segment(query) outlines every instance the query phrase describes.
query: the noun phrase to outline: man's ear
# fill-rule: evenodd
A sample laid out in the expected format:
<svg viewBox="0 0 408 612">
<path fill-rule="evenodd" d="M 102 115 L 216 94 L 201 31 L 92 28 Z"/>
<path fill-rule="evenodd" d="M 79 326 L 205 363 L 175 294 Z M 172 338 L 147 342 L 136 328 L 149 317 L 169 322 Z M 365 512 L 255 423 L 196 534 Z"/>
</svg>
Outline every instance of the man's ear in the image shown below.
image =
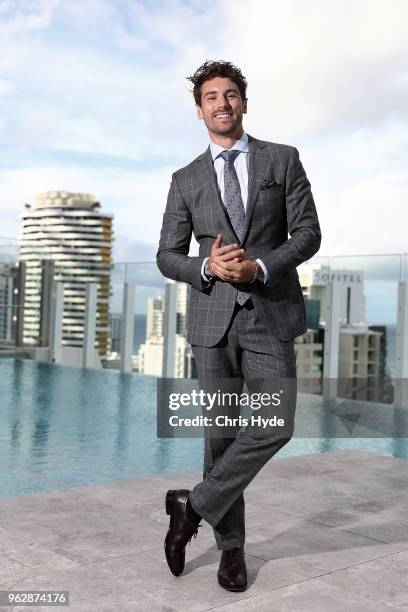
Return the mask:
<svg viewBox="0 0 408 612">
<path fill-rule="evenodd" d="M 201 107 L 198 105 L 196 105 L 196 107 L 197 115 L 199 119 L 203 119 L 203 116 Z"/>
<path fill-rule="evenodd" d="M 246 115 L 247 111 L 247 99 L 248 101 L 247 97 L 244 101 L 243 106 L 243 113 L 245 113 Z"/>
</svg>

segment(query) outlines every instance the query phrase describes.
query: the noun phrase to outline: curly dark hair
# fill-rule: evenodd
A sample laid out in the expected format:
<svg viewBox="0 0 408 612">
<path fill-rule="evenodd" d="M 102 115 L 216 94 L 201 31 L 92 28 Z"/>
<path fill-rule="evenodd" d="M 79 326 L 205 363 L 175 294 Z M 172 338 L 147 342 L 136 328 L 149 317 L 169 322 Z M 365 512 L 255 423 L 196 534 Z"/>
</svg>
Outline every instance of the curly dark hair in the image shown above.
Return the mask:
<svg viewBox="0 0 408 612">
<path fill-rule="evenodd" d="M 235 82 L 238 87 L 243 102 L 246 98 L 247 81 L 240 69 L 230 62 L 221 60 L 206 60 L 194 73 L 194 74 L 186 78 L 192 83 L 194 87 L 192 91 L 197 105 L 201 106 L 201 86 L 206 81 L 218 77 L 228 77 Z"/>
</svg>

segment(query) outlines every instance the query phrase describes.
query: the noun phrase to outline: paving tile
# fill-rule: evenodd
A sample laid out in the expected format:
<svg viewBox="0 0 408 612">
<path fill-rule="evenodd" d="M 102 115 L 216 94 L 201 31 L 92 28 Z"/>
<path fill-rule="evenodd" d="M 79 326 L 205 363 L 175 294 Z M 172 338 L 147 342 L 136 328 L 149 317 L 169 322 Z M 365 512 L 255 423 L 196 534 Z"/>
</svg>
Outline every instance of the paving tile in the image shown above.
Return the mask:
<svg viewBox="0 0 408 612">
<path fill-rule="evenodd" d="M 391 605 L 406 610 L 408 609 L 408 550 L 399 553 L 387 556 L 331 574 L 320 577 L 321 583 L 330 586 L 334 586 L 361 596 L 369 598 L 376 602 L 379 609 L 383 606 Z"/>
<path fill-rule="evenodd" d="M 276 524 L 272 524 L 261 529 L 259 525 L 256 531 L 249 530 L 246 539 L 246 549 L 248 553 L 272 562 L 271 571 L 277 566 L 293 572 L 304 578 L 309 578 L 318 576 L 327 571 L 334 571 L 389 554 L 399 552 L 408 548 L 407 543 L 396 542 L 391 544 L 376 541 L 359 534 L 325 526 L 306 519 L 290 519 Z"/>
<path fill-rule="evenodd" d="M 77 567 L 76 563 L 70 559 L 51 550 L 45 546 L 37 542 L 28 534 L 17 534 L 0 528 L 0 540 L 1 544 L 0 553 L 0 589 L 5 589 L 13 580 L 27 577 L 49 571 L 68 569 Z"/>
<path fill-rule="evenodd" d="M 177 610 L 168 606 L 163 607 L 161 604 L 156 602 L 151 598 L 145 595 L 137 594 L 135 600 L 130 599 L 129 604 L 120 600 L 107 604 L 102 600 L 98 599 L 87 602 L 79 601 L 75 601 L 75 609 L 71 605 L 67 608 L 61 607 L 33 607 L 21 606 L 12 608 L 0 607 L 0 612 L 10 612 L 11 609 L 14 612 L 50 612 L 53 610 L 59 610 L 62 612 L 66 610 L 70 612 L 178 612 Z"/>
<path fill-rule="evenodd" d="M 84 498 L 74 490 L 70 495 L 66 491 L 49 493 L 49 497 L 34 495 L 30 501 L 29 496 L 22 496 L 21 505 L 16 498 L 0 502 L 0 523 L 4 528 L 18 532 L 26 532 L 31 526 L 35 526 L 35 533 L 47 535 L 51 533 L 71 533 L 78 529 L 82 529 L 86 525 L 96 528 L 107 522 L 125 522 L 135 518 L 132 513 L 114 508 L 110 505 L 97 500 Z"/>
<path fill-rule="evenodd" d="M 17 515 L 13 515 L 10 509 L 6 513 L 3 507 L 2 522 L 14 533 L 23 535 L 27 546 L 33 543 L 41 544 L 47 548 L 50 557 L 54 554 L 61 555 L 76 562 L 86 562 L 105 557 L 122 555 L 144 550 L 160 544 L 163 538 L 162 527 L 155 522 L 115 508 L 102 502 L 90 500 L 86 503 L 72 505 L 64 498 L 64 503 L 56 507 L 51 504 L 47 511 L 33 504 L 33 511 L 27 515 L 27 509 L 18 509 Z"/>
<path fill-rule="evenodd" d="M 70 605 L 66 608 L 62 607 L 57 609 L 77 611 L 80 605 L 84 607 L 94 603 L 94 611 L 99 610 L 99 606 L 94 602 L 99 602 L 111 607 L 112 612 L 121 609 L 122 604 L 130 604 L 134 602 L 150 602 L 152 598 L 144 592 L 138 590 L 131 584 L 126 585 L 117 581 L 116 577 L 100 573 L 92 564 L 78 568 L 43 574 L 32 577 L 14 581 L 11 590 L 68 590 L 70 597 Z M 20 608 L 27 610 L 26 606 L 20 606 Z M 46 606 L 41 606 L 46 610 Z M 147 605 L 146 610 L 150 609 Z"/>
<path fill-rule="evenodd" d="M 248 575 L 248 590 L 241 594 L 228 592 L 217 584 L 217 574 L 221 553 L 215 546 L 202 541 L 196 540 L 191 546 L 187 546 L 185 570 L 181 576 L 175 578 L 169 571 L 165 557 L 163 548 L 148 551 L 140 555 L 136 555 L 97 563 L 99 573 L 104 573 L 108 576 L 115 576 L 118 584 L 133 585 L 135 589 L 145 592 L 164 606 L 194 612 L 211 609 L 224 603 L 236 600 L 248 593 L 255 594 L 264 592 L 268 589 L 294 583 L 299 580 L 299 576 L 288 570 L 276 568 L 274 573 L 262 573 L 266 562 L 250 555 L 246 555 L 246 560 Z"/>
<path fill-rule="evenodd" d="M 96 530 L 86 529 L 72 534 L 66 533 L 50 546 L 51 549 L 80 563 L 85 563 L 111 557 L 123 556 L 135 552 L 141 552 L 161 544 L 163 540 L 163 534 L 152 521 L 145 520 L 135 517 L 130 521 L 114 524 L 107 523 Z"/>
<path fill-rule="evenodd" d="M 311 521 L 324 525 L 358 534 L 384 542 L 406 544 L 408 548 L 408 508 L 404 505 L 405 501 L 400 495 L 383 500 L 372 500 L 352 505 L 346 508 L 326 511 L 309 516 Z"/>
<path fill-rule="evenodd" d="M 384 603 L 379 606 L 377 602 L 355 594 L 347 588 L 343 589 L 330 585 L 324 584 L 315 579 L 273 590 L 253 597 L 249 597 L 240 601 L 218 607 L 216 612 L 270 612 L 274 610 L 281 612 L 395 612 L 406 608 L 396 608 Z"/>
<path fill-rule="evenodd" d="M 98 499 L 115 507 L 131 511 L 139 507 L 153 502 L 157 504 L 164 503 L 164 498 L 168 489 L 187 488 L 191 488 L 202 479 L 202 472 L 195 471 L 175 474 L 170 474 L 149 478 L 117 481 L 104 486 L 83 488 L 83 495 L 88 496 L 92 499 Z"/>
</svg>

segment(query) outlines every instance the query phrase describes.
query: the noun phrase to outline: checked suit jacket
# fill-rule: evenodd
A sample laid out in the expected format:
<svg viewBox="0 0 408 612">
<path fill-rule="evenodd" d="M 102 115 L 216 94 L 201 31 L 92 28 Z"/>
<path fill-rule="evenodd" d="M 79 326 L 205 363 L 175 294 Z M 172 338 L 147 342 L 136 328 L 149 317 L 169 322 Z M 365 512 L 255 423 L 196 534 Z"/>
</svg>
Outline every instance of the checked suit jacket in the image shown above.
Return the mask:
<svg viewBox="0 0 408 612">
<path fill-rule="evenodd" d="M 191 285 L 187 319 L 187 342 L 211 348 L 223 337 L 231 320 L 238 288 L 251 293 L 255 311 L 259 320 L 258 335 L 253 337 L 256 344 L 258 337 L 262 345 L 274 338 L 290 341 L 307 330 L 304 300 L 296 267 L 311 258 L 320 248 L 321 232 L 310 184 L 295 147 L 257 139 L 249 135 L 248 196 L 245 219 L 245 231 L 242 240 L 237 237 L 223 204 L 209 147 L 189 164 L 173 173 L 164 214 L 156 260 L 159 269 L 165 277 Z M 226 282 L 214 276 L 209 285 L 202 279 L 201 268 L 204 258 L 210 255 L 212 245 L 218 233 L 223 233 L 223 244 L 237 243 L 246 250 L 247 257 L 251 259 L 261 258 L 269 273 L 268 282 L 240 283 Z M 199 244 L 199 256 L 188 256 L 192 233 Z"/>
</svg>

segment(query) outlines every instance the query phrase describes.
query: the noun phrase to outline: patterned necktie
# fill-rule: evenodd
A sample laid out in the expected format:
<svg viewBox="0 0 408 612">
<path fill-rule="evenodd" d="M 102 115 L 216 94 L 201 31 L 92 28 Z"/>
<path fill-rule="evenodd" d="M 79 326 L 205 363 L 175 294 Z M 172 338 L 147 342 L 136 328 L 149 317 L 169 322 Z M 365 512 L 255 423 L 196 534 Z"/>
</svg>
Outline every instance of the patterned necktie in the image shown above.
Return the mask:
<svg viewBox="0 0 408 612">
<path fill-rule="evenodd" d="M 232 225 L 239 239 L 242 240 L 244 234 L 245 224 L 245 212 L 238 177 L 235 169 L 234 162 L 241 151 L 237 149 L 223 151 L 218 155 L 225 160 L 224 169 L 224 204 L 226 208 Z M 240 305 L 244 304 L 251 295 L 250 293 L 238 290 L 237 300 Z"/>
</svg>

